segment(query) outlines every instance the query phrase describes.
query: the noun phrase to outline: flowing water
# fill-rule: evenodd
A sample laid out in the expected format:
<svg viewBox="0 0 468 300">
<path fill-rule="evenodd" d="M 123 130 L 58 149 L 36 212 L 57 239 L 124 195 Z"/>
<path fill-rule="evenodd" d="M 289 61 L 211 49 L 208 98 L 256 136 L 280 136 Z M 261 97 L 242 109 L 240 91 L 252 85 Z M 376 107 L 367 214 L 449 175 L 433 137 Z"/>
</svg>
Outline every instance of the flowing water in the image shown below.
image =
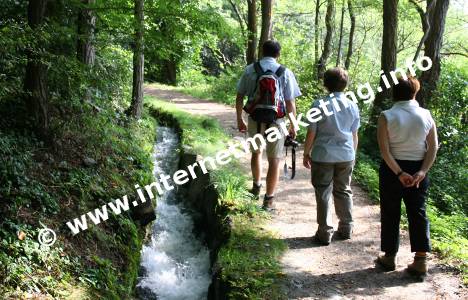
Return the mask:
<svg viewBox="0 0 468 300">
<path fill-rule="evenodd" d="M 139 278 L 138 286 L 141 299 L 184 300 L 191 300 L 206 299 L 209 286 L 211 282 L 209 250 L 193 233 L 194 227 L 193 221 L 189 213 L 178 198 L 177 188 L 167 192 L 157 199 L 156 220 L 153 227 L 151 240 L 148 244 L 143 246 L 141 262 L 144 272 L 143 276 Z M 157 142 L 154 147 L 153 158 L 154 166 L 153 173 L 156 179 L 161 173 L 171 175 L 177 170 L 178 162 L 178 137 L 173 129 L 165 127 L 158 127 Z"/>
</svg>

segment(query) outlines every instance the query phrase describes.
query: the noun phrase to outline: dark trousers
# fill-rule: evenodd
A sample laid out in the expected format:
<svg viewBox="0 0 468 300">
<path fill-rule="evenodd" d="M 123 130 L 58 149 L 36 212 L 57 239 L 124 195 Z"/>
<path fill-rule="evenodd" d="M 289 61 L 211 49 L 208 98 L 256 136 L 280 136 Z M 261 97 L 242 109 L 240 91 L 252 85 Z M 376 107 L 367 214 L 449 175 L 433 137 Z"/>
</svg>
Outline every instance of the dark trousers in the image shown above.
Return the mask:
<svg viewBox="0 0 468 300">
<path fill-rule="evenodd" d="M 392 255 L 397 253 L 399 248 L 401 205 L 402 198 L 406 208 L 407 217 L 409 225 L 410 243 L 412 252 L 431 252 L 430 240 L 429 223 L 426 214 L 425 202 L 429 183 L 428 176 L 420 183 L 419 188 L 413 187 L 405 188 L 391 169 L 387 166 L 385 162 L 382 162 L 379 172 L 381 219 L 381 250 L 386 253 Z M 419 171 L 423 161 L 405 161 L 397 160 L 402 170 L 411 175 Z"/>
</svg>

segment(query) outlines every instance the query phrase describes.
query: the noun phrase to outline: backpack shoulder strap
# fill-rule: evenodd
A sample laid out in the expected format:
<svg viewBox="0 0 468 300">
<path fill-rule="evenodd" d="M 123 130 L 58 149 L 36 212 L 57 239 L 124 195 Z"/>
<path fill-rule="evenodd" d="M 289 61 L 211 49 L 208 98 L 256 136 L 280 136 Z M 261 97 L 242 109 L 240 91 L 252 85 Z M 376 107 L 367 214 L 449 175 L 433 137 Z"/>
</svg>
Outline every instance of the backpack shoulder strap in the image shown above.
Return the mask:
<svg viewBox="0 0 468 300">
<path fill-rule="evenodd" d="M 264 74 L 264 71 L 261 66 L 259 61 L 258 61 L 254 63 L 254 68 L 257 75 L 260 76 Z"/>
<path fill-rule="evenodd" d="M 278 78 L 279 78 L 284 75 L 284 74 L 286 70 L 286 68 L 282 65 L 280 65 L 280 66 L 276 72 L 277 73 L 275 73 Z"/>
</svg>

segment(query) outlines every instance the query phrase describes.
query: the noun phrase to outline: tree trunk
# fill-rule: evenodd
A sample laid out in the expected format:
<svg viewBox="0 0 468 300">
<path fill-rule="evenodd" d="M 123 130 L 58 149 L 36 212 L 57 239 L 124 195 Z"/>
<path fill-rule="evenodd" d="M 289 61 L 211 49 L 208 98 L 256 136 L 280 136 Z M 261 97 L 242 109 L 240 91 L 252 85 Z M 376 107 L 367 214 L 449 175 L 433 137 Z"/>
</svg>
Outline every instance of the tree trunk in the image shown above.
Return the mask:
<svg viewBox="0 0 468 300">
<path fill-rule="evenodd" d="M 248 0 L 248 42 L 246 54 L 246 60 L 247 64 L 251 64 L 256 60 L 257 56 L 256 57 L 257 49 L 257 15 L 256 0 Z"/>
<path fill-rule="evenodd" d="M 381 62 L 381 69 L 385 73 L 381 74 L 379 90 L 381 88 L 383 92 L 378 92 L 376 96 L 369 115 L 369 123 L 363 134 L 367 137 L 362 144 L 362 147 L 369 153 L 374 156 L 379 156 L 375 146 L 377 143 L 377 121 L 384 107 L 385 100 L 390 98 L 392 94 L 391 88 L 387 88 L 382 78 L 384 74 L 392 82 L 389 72 L 394 70 L 396 66 L 397 42 L 398 14 L 398 0 L 383 0 L 383 32 L 382 39 Z"/>
<path fill-rule="evenodd" d="M 133 60 L 133 78 L 132 101 L 131 106 L 129 110 L 129 115 L 136 119 L 140 119 L 142 111 L 143 103 L 143 92 L 144 70 L 144 10 L 143 12 L 144 4 L 144 0 L 135 0 L 134 8 L 135 28 L 135 42 Z"/>
<path fill-rule="evenodd" d="M 415 1 L 417 0 L 409 0 L 409 2 L 413 4 L 415 7 L 417 11 L 420 16 L 422 25 L 423 32 L 423 36 L 420 41 L 414 56 L 413 60 L 416 61 L 418 58 L 421 50 L 428 36 L 429 31 L 430 27 L 429 18 L 430 11 L 431 11 L 436 1 L 437 0 L 428 0 L 427 3 L 427 8 L 425 13 L 423 9 L 422 9 L 420 5 Z"/>
<path fill-rule="evenodd" d="M 171 60 L 167 60 L 166 63 L 167 81 L 170 85 L 174 85 L 174 87 L 177 83 L 177 65 L 172 58 Z"/>
<path fill-rule="evenodd" d="M 343 0 L 342 3 L 341 19 L 340 24 L 339 43 L 338 48 L 337 59 L 336 63 L 336 67 L 340 66 L 341 62 L 342 49 L 343 31 L 344 23 L 345 5 L 345 0 Z"/>
<path fill-rule="evenodd" d="M 272 31 L 271 33 L 272 25 L 272 16 L 273 4 L 273 0 L 261 0 L 262 18 L 261 30 L 261 34 L 259 43 L 258 56 L 260 58 L 263 56 L 262 49 L 264 43 L 270 39 L 271 39 Z"/>
<path fill-rule="evenodd" d="M 233 0 L 229 0 L 229 4 L 230 3 L 234 13 L 238 21 L 240 28 L 242 36 L 245 38 L 245 34 L 244 21 L 242 17 L 239 9 L 235 2 Z"/>
<path fill-rule="evenodd" d="M 334 26 L 335 5 L 334 0 L 327 0 L 327 9 L 325 21 L 326 23 L 326 34 L 322 54 L 317 64 L 317 79 L 319 80 L 323 79 L 323 75 L 324 75 L 328 59 L 331 53 L 331 45 L 333 36 Z"/>
<path fill-rule="evenodd" d="M 319 57 L 319 22 L 320 4 L 320 0 L 316 0 L 315 14 L 314 27 L 314 52 L 315 64 L 318 65 Z"/>
<path fill-rule="evenodd" d="M 81 3 L 84 6 L 80 10 L 78 17 L 77 26 L 78 37 L 77 40 L 77 59 L 82 63 L 90 67 L 94 65 L 95 59 L 94 34 L 95 30 L 96 18 L 94 12 L 88 7 L 95 4 L 95 0 L 82 0 Z M 95 105 L 91 103 L 92 93 L 89 87 L 85 90 L 82 101 Z"/>
<path fill-rule="evenodd" d="M 354 12 L 353 6 L 352 4 L 352 0 L 348 0 L 348 8 L 350 19 L 350 24 L 351 22 L 349 37 L 347 54 L 345 62 L 345 69 L 349 70 L 351 62 L 351 58 L 353 54 L 354 33 L 355 33 L 356 18 Z"/>
<path fill-rule="evenodd" d="M 77 52 L 77 59 L 84 64 L 91 66 L 94 65 L 95 58 L 94 37 L 95 26 L 96 22 L 96 18 L 92 10 L 87 7 L 95 4 L 95 0 L 81 0 L 82 4 L 86 7 L 81 10 L 78 17 L 78 29 Z"/>
<path fill-rule="evenodd" d="M 430 18 L 430 27 L 428 35 L 424 45 L 425 50 L 424 55 L 430 58 L 433 64 L 431 69 L 422 72 L 420 79 L 422 86 L 422 90 L 418 93 L 417 98 L 419 102 L 422 106 L 426 106 L 430 102 L 433 95 L 436 90 L 438 81 L 440 76 L 441 66 L 441 50 L 446 18 L 449 5 L 449 0 L 437 0 L 435 7 L 431 11 L 429 16 Z"/>
<path fill-rule="evenodd" d="M 39 54 L 29 50 L 27 53 L 27 58 L 26 73 L 24 83 L 24 88 L 27 93 L 26 99 L 26 103 L 30 113 L 33 116 L 38 135 L 44 138 L 48 138 L 49 128 L 48 97 L 47 86 L 47 70 L 45 65 L 41 62 L 41 58 Z M 48 0 L 30 0 L 28 4 L 28 24 L 33 31 L 42 25 Z"/>
<path fill-rule="evenodd" d="M 397 39 L 398 17 L 398 0 L 385 0 L 383 3 L 383 33 L 382 40 L 381 63 L 381 68 L 385 75 L 390 78 L 389 72 L 394 70 L 396 68 L 397 52 Z M 382 92 L 378 93 L 375 100 L 372 108 L 370 122 L 374 125 L 383 108 L 384 101 L 392 96 L 391 89 L 387 88 L 386 87 L 382 79 L 380 81 L 380 87 L 382 88 Z"/>
</svg>

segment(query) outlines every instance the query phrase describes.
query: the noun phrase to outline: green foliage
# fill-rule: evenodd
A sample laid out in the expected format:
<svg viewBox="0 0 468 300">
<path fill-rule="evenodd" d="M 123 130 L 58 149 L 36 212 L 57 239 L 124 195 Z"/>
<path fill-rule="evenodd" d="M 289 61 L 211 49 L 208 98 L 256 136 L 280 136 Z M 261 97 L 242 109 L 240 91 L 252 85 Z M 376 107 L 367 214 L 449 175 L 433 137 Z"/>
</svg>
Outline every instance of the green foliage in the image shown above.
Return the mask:
<svg viewBox="0 0 468 300">
<path fill-rule="evenodd" d="M 32 149 L 41 147 L 41 143 L 30 137 L 14 134 L 5 134 L 0 136 L 0 181 L 3 183 L 0 188 L 0 195 L 3 195 L 7 201 L 5 204 L 10 206 L 12 211 L 16 210 L 23 206 L 41 210 L 42 212 L 57 213 L 58 206 L 46 189 L 43 183 L 37 180 L 34 175 L 29 172 L 32 165 L 33 157 L 33 153 Z"/>
<path fill-rule="evenodd" d="M 227 208 L 231 214 L 238 214 L 248 216 L 263 215 L 264 211 L 260 207 L 252 198 L 252 196 L 246 189 L 248 180 L 246 175 L 242 173 L 236 163 L 232 163 L 232 165 L 222 169 L 216 170 L 211 173 L 213 177 L 213 181 L 216 185 L 216 188 L 219 194 L 220 205 Z"/>
<path fill-rule="evenodd" d="M 142 232 L 129 218 L 128 214 L 110 220 L 104 225 L 95 227 L 72 238 L 63 222 L 90 210 L 107 200 L 133 192 L 133 182 L 147 182 L 152 178 L 150 157 L 154 140 L 154 121 L 148 118 L 138 123 L 129 122 L 123 114 L 124 109 L 128 106 L 132 71 L 132 57 L 125 40 L 115 30 L 127 35 L 124 13 L 111 10 L 98 10 L 97 33 L 95 39 L 96 57 L 94 66 L 85 66 L 76 60 L 76 15 L 82 5 L 80 1 L 49 2 L 46 23 L 33 32 L 26 23 L 27 1 L 9 1 L 1 4 L 0 17 L 0 146 L 0 182 L 0 198 L 5 205 L 0 206 L 0 235 L 1 245 L 0 294 L 17 296 L 38 291 L 60 298 L 83 289 L 82 298 L 94 299 L 104 290 L 115 298 L 127 298 L 132 292 L 137 274 L 142 236 Z M 23 82 L 28 52 L 38 55 L 47 68 L 47 94 L 49 102 L 52 143 L 45 143 L 33 135 L 24 101 Z M 36 228 L 41 227 L 40 221 L 57 232 L 60 241 L 50 249 L 38 249 Z M 88 168 L 82 163 L 85 157 L 93 158 L 98 165 Z M 92 292 L 101 282 L 107 284 L 107 289 Z M 20 230 L 26 233 L 26 240 L 19 240 L 16 235 Z M 92 272 L 112 277 L 92 278 Z M 122 5 L 124 1 L 111 1 L 113 5 Z M 48 258 L 38 257 L 39 251 Z M 104 245 L 96 245 L 100 241 L 105 241 Z"/>
<path fill-rule="evenodd" d="M 191 95 L 195 97 L 206 99 L 230 105 L 235 105 L 236 93 L 236 85 L 243 71 L 240 67 L 235 68 L 228 68 L 218 77 L 204 77 L 203 81 L 197 80 L 193 80 L 190 78 L 186 78 L 190 75 L 187 74 L 184 79 L 184 83 L 177 89 L 183 92 Z M 196 77 L 196 75 L 192 73 L 190 76 Z"/>
<path fill-rule="evenodd" d="M 466 68 L 462 68 L 449 64 L 445 64 L 439 85 L 439 89 L 429 107 L 438 127 L 440 147 L 437 160 L 431 172 L 430 177 L 432 183 L 432 187 L 430 191 L 430 196 L 437 208 L 446 214 L 457 211 L 461 211 L 468 217 L 468 188 L 466 184 L 468 181 L 468 171 L 465 166 L 468 158 L 468 125 L 467 121 L 468 105 L 468 72 Z"/>
<path fill-rule="evenodd" d="M 75 257 L 67 255 L 62 247 L 48 247 L 40 245 L 37 241 L 38 230 L 30 226 L 24 226 L 8 220 L 0 228 L 1 243 L 0 248 L 0 284 L 1 282 L 0 292 L 3 296 L 8 295 L 8 287 L 17 287 L 13 294 L 19 297 L 22 295 L 22 291 L 29 291 L 40 290 L 49 295 L 56 297 L 63 297 L 68 293 L 61 288 L 64 283 L 69 281 L 75 270 L 80 268 L 79 260 Z M 21 240 L 16 236 L 16 231 L 26 233 L 25 239 Z M 11 234 L 12 230 L 15 234 Z"/>
<path fill-rule="evenodd" d="M 223 68 L 224 64 L 219 56 L 218 45 L 223 44 L 230 48 L 238 49 L 241 42 L 238 34 L 219 12 L 218 4 L 211 1 L 189 1 L 181 2 L 164 0 L 166 1 L 148 1 L 147 6 L 149 14 L 146 20 L 148 28 L 146 36 L 147 44 L 145 54 L 147 61 L 146 74 L 148 80 L 174 84 L 177 79 L 175 73 L 188 70 L 194 65 L 204 63 L 211 64 L 211 68 Z M 207 56 L 203 62 L 202 53 Z"/>
<path fill-rule="evenodd" d="M 369 196 L 373 201 L 378 202 L 379 200 L 379 183 L 378 164 L 365 154 L 361 152 L 358 152 L 356 160 L 356 164 L 354 168 L 353 174 L 353 178 L 368 192 Z"/>
<path fill-rule="evenodd" d="M 113 198 L 134 192 L 133 186 L 134 182 L 149 182 L 152 178 L 151 154 L 154 141 L 155 121 L 146 117 L 140 122 L 132 122 L 123 126 L 118 124 L 119 120 L 111 120 L 108 111 L 99 116 L 86 115 L 80 120 L 74 120 L 55 132 L 57 141 L 63 148 L 59 154 L 46 147 L 32 136 L 21 135 L 12 128 L 0 135 L 0 179 L 7 184 L 0 187 L 0 197 L 6 201 L 0 208 L 1 217 L 0 224 L 0 259 L 2 267 L 0 271 L 2 294 L 17 295 L 38 290 L 60 298 L 74 292 L 78 286 L 94 294 L 90 289 L 94 288 L 109 298 L 122 299 L 132 294 L 139 267 L 139 253 L 144 233 L 126 214 L 112 218 L 102 225 L 93 227 L 75 237 L 69 236 L 68 229 L 64 228 L 64 221 L 74 218 Z M 53 247 L 45 249 L 37 243 L 37 228 L 42 227 L 41 220 L 47 220 L 45 225 L 56 230 L 59 240 Z M 94 167 L 85 167 L 82 162 L 82 157 L 91 157 L 99 163 Z M 26 240 L 19 240 L 16 234 L 21 231 L 26 232 Z M 75 153 L 77 146 L 80 151 Z M 95 260 L 88 259 L 95 256 Z"/>
</svg>

